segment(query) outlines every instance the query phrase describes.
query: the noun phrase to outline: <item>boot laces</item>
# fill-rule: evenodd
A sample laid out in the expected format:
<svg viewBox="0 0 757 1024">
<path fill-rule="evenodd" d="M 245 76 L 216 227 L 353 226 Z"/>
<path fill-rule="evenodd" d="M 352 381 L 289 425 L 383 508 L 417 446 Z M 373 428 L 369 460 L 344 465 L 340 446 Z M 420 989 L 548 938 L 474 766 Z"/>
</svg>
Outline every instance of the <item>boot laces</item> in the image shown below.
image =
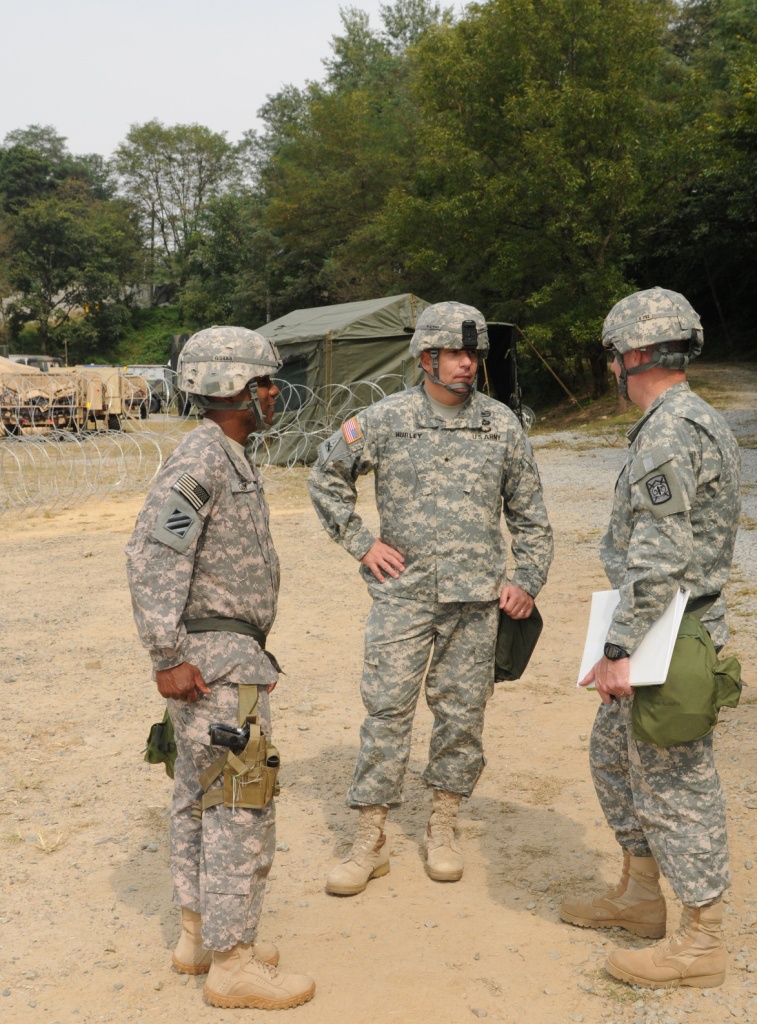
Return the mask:
<svg viewBox="0 0 757 1024">
<path fill-rule="evenodd" d="M 456 814 L 449 808 L 442 807 L 434 810 L 431 817 L 430 823 L 430 830 L 434 838 L 441 840 L 444 845 L 452 845 L 456 838 Z"/>
<path fill-rule="evenodd" d="M 364 821 L 360 820 L 356 838 L 347 860 L 355 860 L 359 861 L 367 855 L 374 851 L 382 835 L 382 830 L 370 821 Z"/>
<path fill-rule="evenodd" d="M 256 972 L 265 976 L 270 980 L 275 980 L 278 976 L 278 971 L 276 967 L 265 962 L 253 953 L 251 953 L 249 961 L 254 967 Z"/>
</svg>

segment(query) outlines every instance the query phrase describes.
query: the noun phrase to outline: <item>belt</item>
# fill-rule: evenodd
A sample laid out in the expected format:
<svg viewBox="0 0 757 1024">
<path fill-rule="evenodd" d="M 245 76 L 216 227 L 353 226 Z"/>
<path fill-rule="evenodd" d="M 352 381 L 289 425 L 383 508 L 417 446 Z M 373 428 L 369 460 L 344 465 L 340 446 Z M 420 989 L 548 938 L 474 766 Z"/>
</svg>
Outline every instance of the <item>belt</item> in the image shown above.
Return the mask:
<svg viewBox="0 0 757 1024">
<path fill-rule="evenodd" d="M 283 672 L 274 654 L 266 650 L 266 634 L 257 626 L 244 620 L 227 617 L 217 616 L 187 620 L 183 620 L 187 633 L 220 632 L 231 632 L 252 637 L 257 642 L 265 656 L 277 672 L 282 674 Z"/>
<path fill-rule="evenodd" d="M 214 631 L 231 632 L 253 637 L 261 648 L 265 650 L 266 642 L 266 634 L 257 626 L 244 620 L 228 617 L 217 616 L 187 620 L 183 620 L 187 633 L 216 632 Z"/>
</svg>

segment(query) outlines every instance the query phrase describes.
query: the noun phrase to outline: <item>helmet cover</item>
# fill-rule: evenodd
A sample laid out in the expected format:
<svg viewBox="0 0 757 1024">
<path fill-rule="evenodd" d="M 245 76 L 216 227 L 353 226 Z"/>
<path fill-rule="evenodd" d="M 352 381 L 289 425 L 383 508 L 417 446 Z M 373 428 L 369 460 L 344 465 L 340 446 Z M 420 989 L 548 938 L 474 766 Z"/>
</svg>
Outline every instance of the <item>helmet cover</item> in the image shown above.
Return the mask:
<svg viewBox="0 0 757 1024">
<path fill-rule="evenodd" d="M 685 341 L 689 342 L 688 353 L 660 353 L 655 365 L 673 368 L 682 368 L 701 353 L 703 345 L 703 331 L 699 316 L 685 297 L 674 291 L 656 286 L 650 289 L 636 292 L 616 303 L 604 321 L 602 336 L 602 343 L 605 348 L 613 348 L 621 354 L 634 350 L 663 345 L 667 343 Z"/>
<path fill-rule="evenodd" d="M 410 342 L 409 351 L 411 356 L 418 357 L 422 351 L 445 349 L 458 350 L 464 348 L 477 351 L 485 356 L 489 349 L 488 333 L 485 318 L 475 307 L 452 301 L 438 303 L 427 307 L 421 314 Z"/>
</svg>

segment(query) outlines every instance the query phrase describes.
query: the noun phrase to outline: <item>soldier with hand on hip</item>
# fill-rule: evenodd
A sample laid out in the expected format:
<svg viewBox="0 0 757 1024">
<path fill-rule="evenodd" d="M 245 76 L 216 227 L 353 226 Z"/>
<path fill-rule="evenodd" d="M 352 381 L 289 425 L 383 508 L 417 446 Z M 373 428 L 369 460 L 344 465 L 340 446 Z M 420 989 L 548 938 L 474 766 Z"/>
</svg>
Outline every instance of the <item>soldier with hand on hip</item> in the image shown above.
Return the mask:
<svg viewBox="0 0 757 1024">
<path fill-rule="evenodd" d="M 161 470 L 147 498 L 126 549 L 128 576 L 136 624 L 143 644 L 150 652 L 159 693 L 167 698 L 177 746 L 170 835 L 174 899 L 181 912 L 181 934 L 172 958 L 175 969 L 184 974 L 208 974 L 204 996 L 214 1006 L 277 1009 L 299 1005 L 313 997 L 315 986 L 309 976 L 279 973 L 277 947 L 257 939 L 265 887 L 275 850 L 274 757 L 269 757 L 271 724 L 268 695 L 278 680 L 278 665 L 265 651 L 266 636 L 275 619 L 280 567 L 269 530 L 269 513 L 260 477 L 243 447 L 249 435 L 271 426 L 277 389 L 270 378 L 282 365 L 274 345 L 260 335 L 240 327 L 212 327 L 189 338 L 178 365 L 178 387 L 188 394 L 204 421 L 187 434 Z M 223 747 L 212 745 L 210 726 L 221 736 L 245 724 L 253 735 L 232 763 Z"/>
<path fill-rule="evenodd" d="M 471 795 L 485 764 L 482 739 L 486 702 L 493 692 L 495 643 L 500 608 L 516 620 L 530 616 L 552 559 L 552 537 L 531 446 L 515 415 L 505 406 L 476 392 L 479 359 L 489 348 L 486 321 L 476 308 L 446 301 L 423 310 L 410 343 L 410 355 L 419 358 L 426 380 L 419 386 L 381 400 L 349 420 L 322 445 L 309 481 L 310 496 L 328 534 L 361 562 L 361 573 L 374 600 L 365 629 L 365 654 L 361 693 L 367 713 L 361 729 L 360 750 L 347 801 L 359 811 L 358 833 L 350 854 L 330 872 L 325 889 L 332 894 L 351 895 L 365 890 L 368 881 L 390 870 L 384 828 L 389 807 L 400 804 L 415 709 L 424 679 L 426 700 L 434 716 L 428 763 L 422 776 L 434 799 L 424 843 L 427 874 L 437 881 L 457 881 L 463 874 L 463 857 L 455 832 L 460 799 Z M 374 538 L 356 511 L 356 478 L 373 470 L 381 533 Z M 503 512 L 511 537 L 515 568 L 508 583 L 501 520 Z"/>
<path fill-rule="evenodd" d="M 624 853 L 620 883 L 598 899 L 567 899 L 560 911 L 563 920 L 587 928 L 621 927 L 636 935 L 658 938 L 666 934 L 666 904 L 658 882 L 661 870 L 683 905 L 680 929 L 661 942 L 641 950 L 619 949 L 610 952 L 606 969 L 620 980 L 643 987 L 716 986 L 724 980 L 726 965 L 722 897 L 730 882 L 723 792 L 714 762 L 712 731 L 693 740 L 662 745 L 636 738 L 640 703 L 655 698 L 653 686 L 635 694 L 629 683 L 629 657 L 682 585 L 690 591 L 689 613 L 702 620 L 696 651 L 708 646 L 712 654 L 728 640 L 723 590 L 730 573 L 740 508 L 740 460 L 737 442 L 722 416 L 692 391 L 686 380 L 686 367 L 702 351 L 703 333 L 699 317 L 682 294 L 657 287 L 632 294 L 615 305 L 605 320 L 602 337 L 621 395 L 636 405 L 644 415 L 629 432 L 630 451 L 616 483 L 610 525 L 600 545 L 600 556 L 611 586 L 621 591 L 603 656 L 581 683 L 594 683 L 602 700 L 592 733 L 590 752 L 591 775 L 606 818 Z"/>
</svg>

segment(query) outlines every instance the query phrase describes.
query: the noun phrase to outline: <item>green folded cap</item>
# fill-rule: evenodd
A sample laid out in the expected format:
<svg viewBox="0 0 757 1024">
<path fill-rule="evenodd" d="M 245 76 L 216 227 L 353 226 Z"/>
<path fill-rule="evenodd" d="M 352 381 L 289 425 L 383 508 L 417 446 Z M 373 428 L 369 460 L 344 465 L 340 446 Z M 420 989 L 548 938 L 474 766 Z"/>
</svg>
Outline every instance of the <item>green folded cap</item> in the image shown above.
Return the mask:
<svg viewBox="0 0 757 1024">
<path fill-rule="evenodd" d="M 500 611 L 495 657 L 495 682 L 518 680 L 523 675 L 539 639 L 543 628 L 543 619 L 535 605 L 531 614 L 527 619 L 513 619 L 504 612 Z"/>
</svg>

